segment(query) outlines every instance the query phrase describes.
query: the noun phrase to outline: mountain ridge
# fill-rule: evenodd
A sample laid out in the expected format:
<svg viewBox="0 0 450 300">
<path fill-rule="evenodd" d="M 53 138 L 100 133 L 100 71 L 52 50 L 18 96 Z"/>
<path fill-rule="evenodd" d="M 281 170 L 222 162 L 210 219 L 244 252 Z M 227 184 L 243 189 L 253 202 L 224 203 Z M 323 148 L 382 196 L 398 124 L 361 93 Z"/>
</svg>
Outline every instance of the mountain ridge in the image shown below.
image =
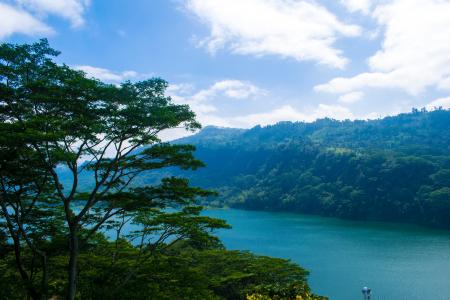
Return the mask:
<svg viewBox="0 0 450 300">
<path fill-rule="evenodd" d="M 432 111 L 417 111 L 381 119 L 365 121 L 342 121 L 323 119 L 311 123 L 299 122 L 282 122 L 264 127 L 256 126 L 250 129 L 226 128 L 208 126 L 196 134 L 173 141 L 173 143 L 192 144 L 196 147 L 195 156 L 207 165 L 193 172 L 173 168 L 142 174 L 137 177 L 133 186 L 141 186 L 158 183 L 162 178 L 174 176 L 187 178 L 193 185 L 218 191 L 219 196 L 210 198 L 201 204 L 209 206 L 261 210 L 287 211 L 360 220 L 405 222 L 437 227 L 450 228 L 450 110 L 439 109 Z M 79 184 L 87 186 L 93 182 L 86 173 L 79 176 Z M 61 171 L 61 176 L 70 176 L 65 172 Z"/>
<path fill-rule="evenodd" d="M 352 219 L 408 222 L 450 228 L 450 110 L 437 109 L 433 111 L 417 110 L 407 113 L 381 119 L 364 121 L 338 121 L 330 119 L 322 119 L 311 123 L 299 122 L 282 122 L 264 127 L 258 126 L 244 130 L 207 127 L 200 134 L 180 139 L 175 142 L 193 144 L 197 147 L 196 156 L 205 162 L 207 166 L 193 173 L 174 170 L 166 174 L 188 177 L 193 184 L 217 190 L 221 196 L 204 204 L 218 206 L 228 206 L 246 209 L 293 211 Z"/>
</svg>

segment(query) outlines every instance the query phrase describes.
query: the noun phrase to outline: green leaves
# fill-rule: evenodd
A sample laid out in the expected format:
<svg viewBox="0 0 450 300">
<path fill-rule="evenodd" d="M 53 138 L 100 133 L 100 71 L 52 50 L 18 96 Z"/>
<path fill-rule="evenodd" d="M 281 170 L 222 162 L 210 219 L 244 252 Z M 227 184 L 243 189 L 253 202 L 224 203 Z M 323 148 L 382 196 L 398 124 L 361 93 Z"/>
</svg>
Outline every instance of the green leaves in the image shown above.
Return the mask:
<svg viewBox="0 0 450 300">
<path fill-rule="evenodd" d="M 258 284 L 289 283 L 293 280 L 305 281 L 306 271 L 286 261 L 254 256 L 248 253 L 226 252 L 214 232 L 229 227 L 225 221 L 203 216 L 198 200 L 216 194 L 198 187 L 192 187 L 185 178 L 169 177 L 139 185 L 134 184 L 136 177 L 163 169 L 196 170 L 205 165 L 194 157 L 195 146 L 163 143 L 158 136 L 166 129 L 181 128 L 192 131 L 201 127 L 188 105 L 177 105 L 165 94 L 168 83 L 158 77 L 138 82 L 125 82 L 118 87 L 86 77 L 85 73 L 52 61 L 60 53 L 51 48 L 46 39 L 30 45 L 0 44 L 0 209 L 0 245 L 5 252 L 6 261 L 0 260 L 0 281 L 8 281 L 7 294 L 40 299 L 55 295 L 86 299 L 193 299 L 244 298 L 244 292 Z M 15 263 L 22 285 L 17 284 L 17 273 L 3 272 Z M 90 177 L 88 188 L 80 189 L 82 174 Z M 77 278 L 80 288 L 77 293 Z"/>
<path fill-rule="evenodd" d="M 147 148 L 142 151 L 139 156 L 139 160 L 146 164 L 148 164 L 149 168 L 157 168 L 173 166 L 177 166 L 185 170 L 188 169 L 196 170 L 197 168 L 205 166 L 202 162 L 194 158 L 193 153 L 195 151 L 195 147 L 191 145 L 179 145 L 181 144 L 172 145 L 167 143 L 163 143 L 152 147 Z"/>
<path fill-rule="evenodd" d="M 306 281 L 307 272 L 296 265 L 286 260 L 254 255 L 248 252 L 223 250 L 216 247 L 204 248 L 197 248 L 190 242 L 177 243 L 171 249 L 147 259 L 138 259 L 140 250 L 121 239 L 117 244 L 101 238 L 95 238 L 87 251 L 82 251 L 79 258 L 80 264 L 79 297 L 83 299 L 216 299 L 246 299 L 246 295 L 257 294 L 276 296 L 280 297 L 272 299 L 296 299 L 295 294 L 312 297 L 303 299 L 326 299 L 313 296 Z M 62 254 L 51 259 L 52 275 L 50 282 L 50 288 L 53 295 L 61 295 L 64 291 L 64 270 L 67 258 Z M 0 277 L 6 282 L 11 282 L 9 289 L 13 289 L 17 286 L 12 281 L 12 274 L 0 273 Z M 0 270 L 4 269 L 0 263 Z M 123 281 L 129 277 L 129 281 Z"/>
<path fill-rule="evenodd" d="M 182 139 L 178 143 L 193 143 L 197 148 L 198 157 L 209 166 L 196 172 L 184 172 L 172 169 L 170 174 L 184 176 L 190 179 L 192 183 L 220 191 L 220 196 L 214 200 L 208 199 L 203 204 L 221 207 L 228 206 L 247 209 L 292 211 L 363 220 L 401 221 L 449 228 L 450 210 L 439 201 L 431 201 L 431 192 L 450 186 L 450 111 L 441 109 L 429 112 L 424 111 L 367 121 L 339 121 L 327 119 L 311 123 L 285 122 L 265 127 L 256 127 L 246 130 L 207 127 L 199 133 Z M 149 181 L 157 176 L 143 174 L 138 180 Z M 161 177 L 168 172 L 159 172 Z"/>
<path fill-rule="evenodd" d="M 199 216 L 200 208 L 190 208 L 199 197 L 205 197 L 213 194 L 198 188 L 191 188 L 186 180 L 171 178 L 164 179 L 159 185 L 129 188 L 137 174 L 167 167 L 175 167 L 194 170 L 204 165 L 193 157 L 194 147 L 187 145 L 172 145 L 161 142 L 158 135 L 164 130 L 177 127 L 193 130 L 200 127 L 188 106 L 175 104 L 165 93 L 168 83 L 158 77 L 135 83 L 126 82 L 119 86 L 107 84 L 86 77 L 84 73 L 56 63 L 52 59 L 60 53 L 51 48 L 46 39 L 30 45 L 0 44 L 0 151 L 1 215 L 8 223 L 8 235 L 13 239 L 17 249 L 26 251 L 25 244 L 35 255 L 39 254 L 46 262 L 45 243 L 67 233 L 72 244 L 69 248 L 72 258 L 77 256 L 79 250 L 73 242 L 82 239 L 81 244 L 85 246 L 98 230 L 120 228 L 126 218 L 140 224 L 153 233 L 160 232 L 163 227 L 172 228 L 159 242 L 156 248 L 168 238 L 209 240 L 209 230 L 226 227 L 224 222 Z M 92 189 L 80 191 L 78 177 L 83 172 L 91 174 Z M 24 281 L 28 283 L 34 272 L 33 268 L 26 270 L 27 263 L 18 256 L 17 261 Z M 71 173 L 63 185 L 58 169 L 65 168 Z M 175 214 L 166 212 L 166 207 L 177 207 L 181 211 Z M 42 268 L 46 279 L 48 274 L 44 264 Z M 115 219 L 119 215 L 123 216 L 122 223 Z M 117 239 L 124 238 L 118 231 Z M 88 161 L 79 166 L 81 160 Z M 73 296 L 73 283 L 70 288 Z"/>
</svg>

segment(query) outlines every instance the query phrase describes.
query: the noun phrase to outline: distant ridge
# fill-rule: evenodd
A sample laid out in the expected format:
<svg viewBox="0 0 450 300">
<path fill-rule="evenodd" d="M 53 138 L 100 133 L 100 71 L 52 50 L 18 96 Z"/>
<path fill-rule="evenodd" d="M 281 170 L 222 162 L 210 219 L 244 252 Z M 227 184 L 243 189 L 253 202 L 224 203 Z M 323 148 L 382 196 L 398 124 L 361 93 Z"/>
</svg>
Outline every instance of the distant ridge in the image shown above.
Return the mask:
<svg viewBox="0 0 450 300">
<path fill-rule="evenodd" d="M 450 228 L 450 110 L 437 109 L 432 111 L 418 111 L 372 120 L 340 121 L 329 119 L 321 119 L 311 123 L 299 122 L 282 122 L 264 127 L 258 126 L 247 130 L 226 128 L 207 127 L 195 135 L 177 140 L 176 142 L 197 145 L 197 157 L 208 165 L 194 174 L 173 170 L 170 174 L 186 176 L 195 184 L 215 189 L 220 192 L 220 197 L 209 201 L 206 205 L 227 206 L 249 209 L 284 210 L 354 219 L 409 222 Z"/>
<path fill-rule="evenodd" d="M 136 186 L 156 183 L 164 177 L 173 176 L 187 177 L 195 185 L 216 190 L 220 196 L 209 199 L 204 204 L 209 206 L 230 207 L 259 210 L 278 210 L 331 216 L 350 219 L 407 222 L 450 229 L 450 110 L 437 109 L 433 111 L 416 111 L 375 120 L 340 121 L 329 119 L 321 119 L 311 123 L 299 122 L 282 122 L 264 127 L 258 126 L 248 129 L 226 128 L 208 126 L 194 135 L 176 140 L 174 143 L 194 144 L 197 148 L 196 157 L 205 162 L 206 167 L 193 172 L 170 169 L 142 175 L 136 179 Z M 81 185 L 89 185 L 92 180 L 86 172 L 79 179 Z"/>
</svg>

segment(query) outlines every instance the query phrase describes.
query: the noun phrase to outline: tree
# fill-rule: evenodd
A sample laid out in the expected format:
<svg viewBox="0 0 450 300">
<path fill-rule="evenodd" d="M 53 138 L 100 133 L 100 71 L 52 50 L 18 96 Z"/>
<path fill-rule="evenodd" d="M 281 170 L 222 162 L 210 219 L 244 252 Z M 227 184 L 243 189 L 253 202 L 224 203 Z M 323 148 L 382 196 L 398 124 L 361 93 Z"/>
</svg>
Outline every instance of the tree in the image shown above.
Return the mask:
<svg viewBox="0 0 450 300">
<path fill-rule="evenodd" d="M 62 216 L 52 197 L 47 185 L 52 178 L 40 170 L 41 165 L 34 152 L 21 149 L 22 143 L 19 138 L 11 139 L 4 127 L 11 127 L 6 124 L 2 124 L 2 146 L 0 152 L 0 218 L 7 229 L 13 245 L 16 266 L 23 282 L 30 296 L 34 299 L 45 297 L 48 277 L 47 260 L 47 253 L 46 249 L 49 241 L 59 236 L 61 222 L 57 218 Z M 24 243 L 31 253 L 31 263 L 27 263 L 27 253 L 21 250 Z M 41 270 L 40 282 L 36 284 L 36 277 Z"/>
<path fill-rule="evenodd" d="M 201 247 L 193 240 L 178 241 L 166 251 L 140 261 L 138 269 L 132 268 L 140 254 L 139 247 L 134 247 L 125 240 L 121 240 L 118 244 L 99 235 L 91 240 L 91 245 L 87 248 L 82 249 L 79 258 L 80 272 L 77 291 L 78 298 L 83 299 L 206 299 L 300 299 L 327 299 L 311 294 L 306 280 L 308 272 L 300 267 L 287 260 L 255 255 L 248 252 L 225 250 L 217 245 L 205 245 Z M 4 267 L 0 259 L 0 286 L 4 299 L 24 299 L 10 269 Z M 50 263 L 53 270 L 52 274 L 51 295 L 58 295 L 61 289 L 60 282 L 64 282 L 64 256 L 51 258 Z M 125 282 L 123 277 L 131 270 L 136 274 Z"/>
<path fill-rule="evenodd" d="M 224 222 L 200 216 L 200 208 L 193 206 L 197 197 L 211 196 L 211 192 L 189 186 L 188 181 L 180 178 L 166 178 L 158 185 L 137 187 L 132 184 L 138 174 L 168 167 L 194 170 L 204 165 L 193 157 L 194 147 L 189 145 L 174 145 L 162 142 L 158 136 L 161 131 L 172 128 L 199 129 L 200 125 L 195 120 L 195 115 L 188 106 L 175 104 L 164 94 L 168 84 L 163 79 L 155 78 L 135 83 L 125 82 L 120 87 L 103 83 L 65 65 L 58 65 L 52 59 L 60 53 L 49 47 L 47 40 L 41 40 L 37 43 L 21 45 L 4 44 L 0 45 L 0 116 L 2 123 L 0 135 L 4 137 L 0 143 L 2 169 L 11 161 L 18 164 L 22 173 L 34 170 L 26 177 L 21 177 L 25 182 L 14 182 L 22 175 L 14 172 L 2 172 L 2 179 L 5 183 L 1 200 L 3 215 L 8 217 L 13 209 L 15 221 L 8 222 L 8 235 L 13 238 L 20 236 L 24 238 L 28 247 L 39 254 L 37 238 L 27 232 L 36 227 L 28 226 L 44 218 L 52 224 L 62 220 L 65 225 L 62 233 L 67 235 L 68 269 L 67 299 L 76 299 L 78 260 L 80 251 L 97 232 L 114 228 L 118 229 L 117 240 L 126 237 L 133 240 L 140 235 L 140 248 L 143 255 L 150 255 L 178 240 L 191 238 L 201 240 L 209 236 L 208 232 L 215 228 L 227 227 Z M 121 235 L 120 230 L 127 221 L 142 225 L 130 236 Z M 87 174 L 92 178 L 93 186 L 86 190 L 81 190 L 78 181 L 80 174 Z M 26 203 L 32 205 L 32 211 L 41 214 L 52 212 L 47 216 L 31 216 L 24 220 L 22 206 Z M 69 170 L 71 177 L 63 182 L 58 171 L 61 167 Z M 17 186 L 33 186 L 26 196 L 16 193 Z M 29 290 L 29 294 L 34 298 L 42 297 Z M 13 140 L 18 151 L 11 152 Z M 8 185 L 15 193 L 7 192 Z M 16 247 L 23 247 L 19 239 Z M 25 227 L 20 220 L 27 222 Z"/>
</svg>

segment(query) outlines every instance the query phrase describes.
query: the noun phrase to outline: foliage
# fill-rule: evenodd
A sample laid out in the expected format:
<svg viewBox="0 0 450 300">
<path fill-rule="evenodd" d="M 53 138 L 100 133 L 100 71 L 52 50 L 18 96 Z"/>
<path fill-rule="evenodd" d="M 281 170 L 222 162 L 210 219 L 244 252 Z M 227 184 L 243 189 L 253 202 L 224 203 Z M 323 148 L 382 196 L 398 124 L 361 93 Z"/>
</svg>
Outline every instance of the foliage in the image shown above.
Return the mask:
<svg viewBox="0 0 450 300">
<path fill-rule="evenodd" d="M 305 282 L 295 282 L 285 285 L 281 285 L 277 284 L 273 285 L 265 285 L 259 286 L 251 293 L 247 295 L 246 300 L 324 300 L 328 299 L 328 298 L 312 294 L 308 286 Z"/>
<path fill-rule="evenodd" d="M 51 48 L 46 39 L 30 45 L 0 44 L 0 298 L 5 299 L 214 299 L 242 299 L 263 285 L 298 284 L 307 290 L 306 271 L 288 261 L 255 256 L 250 253 L 224 250 L 214 231 L 229 227 L 224 221 L 203 216 L 199 200 L 217 194 L 191 185 L 187 179 L 170 175 L 161 177 L 155 182 L 136 182 L 135 178 L 148 176 L 152 173 L 161 174 L 161 169 L 195 170 L 205 165 L 193 156 L 193 145 L 164 143 L 158 138 L 161 131 L 173 128 L 192 130 L 201 128 L 188 106 L 175 104 L 165 93 L 167 84 L 163 79 L 155 78 L 135 83 L 125 82 L 119 86 L 111 85 L 89 78 L 82 72 L 53 62 L 59 52 Z"/>
<path fill-rule="evenodd" d="M 77 298 L 83 299 L 246 299 L 250 294 L 271 295 L 272 299 L 292 299 L 274 297 L 274 295 L 300 295 L 305 299 L 326 299 L 316 297 L 311 294 L 306 282 L 307 272 L 286 260 L 257 256 L 247 252 L 223 250 L 219 244 L 200 247 L 195 241 L 189 240 L 178 242 L 157 255 L 142 259 L 139 249 L 122 238 L 118 243 L 106 240 L 102 235 L 97 235 L 88 249 L 83 250 L 80 254 L 79 265 L 79 278 Z M 21 285 L 13 279 L 18 278 L 13 270 L 13 254 L 7 251 L 5 259 L 0 260 L 0 285 L 4 299 L 19 299 L 26 298 Z M 49 263 L 51 271 L 49 279 L 49 293 L 53 298 L 63 297 L 66 278 L 64 270 L 68 258 L 66 254 L 51 258 Z"/>
<path fill-rule="evenodd" d="M 176 127 L 192 130 L 200 127 L 188 106 L 175 104 L 165 94 L 167 84 L 163 79 L 155 78 L 135 83 L 125 82 L 120 86 L 110 85 L 87 77 L 84 73 L 53 62 L 59 52 L 51 48 L 46 39 L 30 45 L 0 44 L 0 140 L 0 219 L 6 246 L 14 248 L 16 267 L 19 272 L 22 284 L 33 299 L 47 298 L 48 278 L 53 271 L 49 269 L 49 261 L 65 252 L 68 256 L 66 291 L 68 299 L 75 299 L 78 276 L 78 256 L 97 232 L 123 227 L 126 222 L 138 225 L 132 235 L 121 235 L 119 229 L 116 237 L 132 240 L 139 239 L 142 255 L 154 254 L 172 242 L 185 239 L 193 239 L 200 243 L 210 240 L 210 234 L 213 229 L 228 227 L 224 221 L 198 216 L 202 207 L 196 206 L 199 198 L 214 194 L 203 189 L 190 186 L 186 179 L 169 177 L 154 185 L 129 187 L 137 175 L 162 168 L 173 167 L 196 170 L 204 164 L 193 156 L 194 146 L 164 143 L 157 137 L 161 131 Z M 80 191 L 78 178 L 83 171 L 90 171 L 92 187 Z M 63 167 L 70 171 L 70 178 L 63 183 L 57 170 Z M 53 249 L 51 245 L 58 244 L 62 239 L 64 247 Z M 146 149 L 137 151 L 144 144 Z"/>
<path fill-rule="evenodd" d="M 209 166 L 194 173 L 174 170 L 166 174 L 181 174 L 190 178 L 192 183 L 217 190 L 221 197 L 205 200 L 206 205 L 237 207 L 247 209 L 284 210 L 354 219 L 410 222 L 440 227 L 450 228 L 450 196 L 448 192 L 450 185 L 450 110 L 437 109 L 429 112 L 423 110 L 372 121 L 338 121 L 325 119 L 310 123 L 295 123 L 285 122 L 265 127 L 257 127 L 244 131 L 239 131 L 224 129 L 207 127 L 197 136 L 184 138 L 177 142 L 196 144 L 198 157 Z M 151 182 L 159 180 L 157 175 L 141 177 L 141 181 Z"/>
</svg>

